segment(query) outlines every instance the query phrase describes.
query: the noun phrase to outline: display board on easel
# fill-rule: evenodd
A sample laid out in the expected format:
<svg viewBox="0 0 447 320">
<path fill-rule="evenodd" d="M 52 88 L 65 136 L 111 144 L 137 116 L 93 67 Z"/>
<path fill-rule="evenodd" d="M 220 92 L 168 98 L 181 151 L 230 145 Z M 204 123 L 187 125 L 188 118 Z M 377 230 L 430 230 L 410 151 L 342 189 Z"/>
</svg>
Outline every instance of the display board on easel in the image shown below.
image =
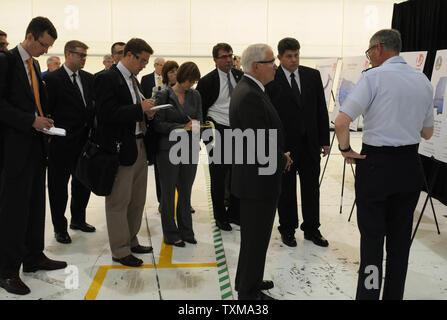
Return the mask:
<svg viewBox="0 0 447 320">
<path fill-rule="evenodd" d="M 422 139 L 419 148 L 419 153 L 428 157 L 432 157 L 447 164 L 447 111 L 445 107 L 446 102 L 447 84 L 447 50 L 438 50 L 436 56 L 431 81 L 434 91 L 433 111 L 434 113 L 434 133 L 430 140 Z"/>
<path fill-rule="evenodd" d="M 330 59 L 320 60 L 316 65 L 316 69 L 320 72 L 320 75 L 322 80 L 325 97 L 326 103 L 328 110 L 331 103 L 332 95 L 332 91 L 335 80 L 336 69 L 337 69 L 338 58 L 334 58 Z"/>
<path fill-rule="evenodd" d="M 427 51 L 416 51 L 412 52 L 401 52 L 400 55 L 407 63 L 410 66 L 416 70 L 422 72 L 424 68 L 427 55 Z"/>
<path fill-rule="evenodd" d="M 332 118 L 335 119 L 339 112 L 340 107 L 345 99 L 347 98 L 357 82 L 361 79 L 362 71 L 369 67 L 369 63 L 368 59 L 364 56 L 360 56 L 356 57 L 349 57 L 343 58 L 342 62 L 342 66 L 340 76 L 338 83 L 338 87 L 336 93 L 335 105 L 333 113 Z M 359 120 L 359 118 L 351 122 L 350 129 L 352 130 L 357 131 Z"/>
</svg>

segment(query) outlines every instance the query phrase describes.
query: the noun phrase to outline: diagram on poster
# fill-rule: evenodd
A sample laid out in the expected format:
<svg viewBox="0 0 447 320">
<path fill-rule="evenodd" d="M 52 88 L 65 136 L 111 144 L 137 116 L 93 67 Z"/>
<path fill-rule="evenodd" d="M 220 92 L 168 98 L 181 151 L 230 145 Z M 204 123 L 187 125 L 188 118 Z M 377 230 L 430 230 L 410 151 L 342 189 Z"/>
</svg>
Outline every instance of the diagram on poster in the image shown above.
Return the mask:
<svg viewBox="0 0 447 320">
<path fill-rule="evenodd" d="M 322 60 L 317 63 L 316 68 L 320 73 L 323 85 L 326 103 L 328 110 L 331 104 L 331 94 L 333 87 L 337 66 L 338 61 L 337 57 L 332 59 L 328 59 Z"/>
<path fill-rule="evenodd" d="M 408 65 L 421 72 L 423 72 L 427 55 L 427 51 L 418 51 L 416 52 L 402 52 L 401 51 L 400 56 L 404 58 Z"/>
<path fill-rule="evenodd" d="M 431 80 L 434 90 L 433 108 L 434 116 L 434 133 L 430 140 L 421 139 L 421 142 L 419 146 L 419 153 L 428 157 L 432 157 L 443 162 L 447 163 L 447 114 L 444 110 L 445 99 L 447 91 L 447 50 L 438 50 L 436 56 Z"/>
<path fill-rule="evenodd" d="M 349 96 L 355 85 L 361 77 L 363 71 L 369 67 L 369 62 L 365 56 L 359 56 L 357 57 L 349 57 L 343 58 L 342 62 L 342 66 L 340 74 L 340 79 L 338 83 L 338 87 L 336 93 L 336 98 L 335 105 L 331 120 L 335 120 L 335 119 L 339 112 L 340 107 L 345 99 Z M 350 129 L 357 131 L 359 123 L 359 118 L 350 123 Z"/>
</svg>

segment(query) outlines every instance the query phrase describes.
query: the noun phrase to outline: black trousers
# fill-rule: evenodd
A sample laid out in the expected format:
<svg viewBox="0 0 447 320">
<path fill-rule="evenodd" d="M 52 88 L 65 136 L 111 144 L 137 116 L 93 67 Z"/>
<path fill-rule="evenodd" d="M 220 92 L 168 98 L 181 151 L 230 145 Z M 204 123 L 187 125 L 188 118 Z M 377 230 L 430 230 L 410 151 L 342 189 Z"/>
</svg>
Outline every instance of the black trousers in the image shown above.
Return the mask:
<svg viewBox="0 0 447 320">
<path fill-rule="evenodd" d="M 211 193 L 213 205 L 214 219 L 225 223 L 232 220 L 238 221 L 240 220 L 239 205 L 239 199 L 230 193 L 228 211 L 225 208 L 225 196 L 227 183 L 231 184 L 231 176 L 232 164 L 224 164 L 225 154 L 223 143 L 225 129 L 230 129 L 230 127 L 218 124 L 210 118 L 208 119 L 214 122 L 215 130 L 219 132 L 221 137 L 221 144 L 216 143 L 213 149 L 208 153 L 212 156 L 214 150 L 219 149 L 221 156 L 221 164 L 210 163 L 209 168 L 211 184 Z M 211 145 L 208 143 L 207 147 Z M 229 182 L 225 182 L 229 179 Z"/>
<path fill-rule="evenodd" d="M 397 300 L 403 299 L 411 240 L 413 216 L 419 197 L 423 179 L 422 167 L 417 152 L 417 148 L 412 146 L 406 147 L 380 149 L 364 145 L 362 153 L 367 155 L 366 159 L 357 162 L 355 184 L 357 208 L 357 221 L 361 236 L 360 249 L 361 258 L 358 281 L 356 299 L 379 299 L 382 285 L 383 248 L 385 243 L 386 253 L 386 265 L 385 278 L 382 298 Z"/>
<path fill-rule="evenodd" d="M 73 143 L 71 150 L 67 150 L 66 144 L 62 141 L 51 141 L 49 149 L 48 184 L 49 200 L 54 231 L 61 233 L 67 232 L 67 220 L 65 217 L 65 213 L 68 200 L 68 183 L 71 175 L 71 200 L 70 204 L 71 218 L 71 222 L 78 224 L 82 224 L 86 222 L 86 210 L 90 196 L 90 190 L 83 185 L 75 176 L 76 165 L 82 148 L 82 143 Z"/>
<path fill-rule="evenodd" d="M 290 171 L 283 173 L 281 194 L 278 204 L 279 226 L 278 228 L 281 234 L 294 234 L 299 225 L 297 201 L 297 174 L 299 175 L 302 211 L 303 222 L 300 228 L 306 233 L 312 234 L 317 231 L 320 226 L 320 210 L 319 205 L 320 191 L 319 186 L 320 164 L 319 156 L 312 155 L 306 146 L 306 142 L 301 142 L 301 145 L 295 151 L 291 151 L 291 155 L 294 162 L 291 167 Z M 302 141 L 306 141 L 303 137 Z"/>
<path fill-rule="evenodd" d="M 3 172 L 0 182 L 0 274 L 2 278 L 18 277 L 21 263 L 25 265 L 34 264 L 44 257 L 45 201 L 45 162 L 43 154 L 43 146 L 41 134 L 36 134 L 33 138 L 30 152 L 23 169 L 13 174 L 7 170 Z"/>
<path fill-rule="evenodd" d="M 257 290 L 263 279 L 267 251 L 272 231 L 277 204 L 277 199 L 267 199 L 263 200 L 255 199 L 240 199 L 240 227 L 241 239 L 239 256 L 235 281 L 235 288 L 238 292 L 238 299 L 255 299 L 259 290 Z"/>
</svg>

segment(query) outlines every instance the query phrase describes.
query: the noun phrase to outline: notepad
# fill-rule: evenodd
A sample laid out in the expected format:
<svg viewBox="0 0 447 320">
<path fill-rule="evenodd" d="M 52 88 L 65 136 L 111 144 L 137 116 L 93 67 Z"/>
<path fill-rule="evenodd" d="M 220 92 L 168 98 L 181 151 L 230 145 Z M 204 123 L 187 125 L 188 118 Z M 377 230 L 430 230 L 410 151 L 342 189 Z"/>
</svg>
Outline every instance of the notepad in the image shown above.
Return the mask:
<svg viewBox="0 0 447 320">
<path fill-rule="evenodd" d="M 165 109 L 173 107 L 173 105 L 171 104 L 162 104 L 164 105 L 159 105 L 151 108 L 150 111 L 161 110 L 161 109 Z"/>
<path fill-rule="evenodd" d="M 46 134 L 51 135 L 62 136 L 66 136 L 66 130 L 62 128 L 52 127 L 49 129 L 38 130 Z"/>
</svg>

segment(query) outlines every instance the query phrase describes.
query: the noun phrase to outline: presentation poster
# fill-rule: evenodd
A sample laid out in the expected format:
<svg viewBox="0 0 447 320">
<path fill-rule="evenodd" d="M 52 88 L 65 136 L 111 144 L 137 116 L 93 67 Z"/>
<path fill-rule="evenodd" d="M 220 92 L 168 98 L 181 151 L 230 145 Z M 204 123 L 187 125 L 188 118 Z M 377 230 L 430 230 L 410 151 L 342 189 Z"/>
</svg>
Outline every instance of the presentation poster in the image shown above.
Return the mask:
<svg viewBox="0 0 447 320">
<path fill-rule="evenodd" d="M 338 86 L 336 93 L 336 98 L 334 110 L 332 116 L 333 119 L 335 119 L 339 112 L 340 107 L 345 99 L 347 98 L 354 87 L 361 77 L 363 70 L 369 68 L 369 62 L 365 56 L 359 56 L 357 57 L 349 57 L 343 58 L 339 81 Z M 357 131 L 359 122 L 359 118 L 358 118 L 350 124 L 350 129 Z"/>
<path fill-rule="evenodd" d="M 337 66 L 338 61 L 337 57 L 332 59 L 327 59 L 319 61 L 316 65 L 316 68 L 320 73 L 323 85 L 325 96 L 326 103 L 328 110 L 331 104 L 331 98 L 332 100 L 331 94 L 333 87 Z"/>
<path fill-rule="evenodd" d="M 427 51 L 419 51 L 417 52 L 401 52 L 400 55 L 408 64 L 408 65 L 421 72 L 423 72 L 427 55 Z"/>
<path fill-rule="evenodd" d="M 444 107 L 447 88 L 447 50 L 438 50 L 436 56 L 431 81 L 434 91 L 433 107 L 434 119 L 434 134 L 428 141 L 422 138 L 419 147 L 419 153 L 428 157 L 432 156 L 441 161 L 447 163 L 447 110 L 444 110 Z"/>
</svg>

